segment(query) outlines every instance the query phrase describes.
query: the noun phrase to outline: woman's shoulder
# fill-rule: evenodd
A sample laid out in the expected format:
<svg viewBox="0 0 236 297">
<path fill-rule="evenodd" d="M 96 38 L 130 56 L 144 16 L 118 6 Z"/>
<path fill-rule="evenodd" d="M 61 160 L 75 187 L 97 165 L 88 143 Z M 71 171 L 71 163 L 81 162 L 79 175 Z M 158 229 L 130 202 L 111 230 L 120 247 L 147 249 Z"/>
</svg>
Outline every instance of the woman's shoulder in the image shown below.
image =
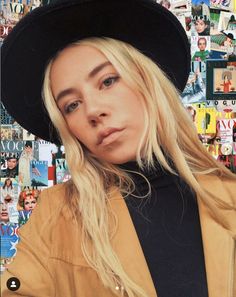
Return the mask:
<svg viewBox="0 0 236 297">
<path fill-rule="evenodd" d="M 55 223 L 65 204 L 66 195 L 66 191 L 67 183 L 62 183 L 64 184 L 60 184 L 44 189 L 40 194 L 37 203 L 37 205 L 33 211 L 28 222 L 23 226 L 22 226 L 20 231 L 21 235 L 26 233 L 35 234 L 40 234 L 41 230 L 45 230 L 45 226 L 49 226 L 49 224 L 53 222 Z"/>
<path fill-rule="evenodd" d="M 46 218 L 44 217 L 49 217 L 58 210 L 59 211 L 65 203 L 67 183 L 61 183 L 63 184 L 58 184 L 42 190 L 37 201 L 37 206 L 34 210 L 32 215 L 30 216 L 33 217 L 39 218 L 41 217 Z"/>
<path fill-rule="evenodd" d="M 40 193 L 40 197 L 39 201 L 42 203 L 41 201 L 47 200 L 51 202 L 48 202 L 52 204 L 56 203 L 61 202 L 61 200 L 65 198 L 67 188 L 68 188 L 70 181 L 63 183 L 52 186 L 45 189 Z"/>
<path fill-rule="evenodd" d="M 235 177 L 225 176 L 219 176 L 211 174 L 207 174 L 205 175 L 196 175 L 196 178 L 198 182 L 204 189 L 213 194 L 215 193 L 218 195 L 220 195 L 226 199 L 228 198 L 235 203 L 236 203 L 236 174 Z"/>
</svg>

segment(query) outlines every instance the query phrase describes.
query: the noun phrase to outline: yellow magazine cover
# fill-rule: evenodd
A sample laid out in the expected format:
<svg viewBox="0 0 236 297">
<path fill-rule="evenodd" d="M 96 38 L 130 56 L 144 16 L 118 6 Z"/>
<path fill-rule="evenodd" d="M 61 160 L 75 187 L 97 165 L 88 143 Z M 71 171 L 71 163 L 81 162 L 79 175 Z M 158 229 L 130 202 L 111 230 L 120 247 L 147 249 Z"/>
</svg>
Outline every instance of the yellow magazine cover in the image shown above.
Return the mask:
<svg viewBox="0 0 236 297">
<path fill-rule="evenodd" d="M 196 121 L 197 131 L 199 134 L 210 133 L 216 133 L 216 109 L 214 108 L 197 108 L 196 117 Z"/>
</svg>

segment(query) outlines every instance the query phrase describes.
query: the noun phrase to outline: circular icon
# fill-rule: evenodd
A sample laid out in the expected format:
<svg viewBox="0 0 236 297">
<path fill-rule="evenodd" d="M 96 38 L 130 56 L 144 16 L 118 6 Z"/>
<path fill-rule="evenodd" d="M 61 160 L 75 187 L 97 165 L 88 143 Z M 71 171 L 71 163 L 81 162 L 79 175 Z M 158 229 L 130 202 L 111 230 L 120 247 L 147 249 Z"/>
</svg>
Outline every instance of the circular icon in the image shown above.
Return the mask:
<svg viewBox="0 0 236 297">
<path fill-rule="evenodd" d="M 232 154 L 232 145 L 231 145 L 227 143 L 223 144 L 222 143 L 221 150 L 222 154 L 224 155 L 228 155 Z"/>
<path fill-rule="evenodd" d="M 12 277 L 8 279 L 6 284 L 8 289 L 12 291 L 14 291 L 18 290 L 20 286 L 20 282 L 18 278 L 14 277 Z"/>
</svg>

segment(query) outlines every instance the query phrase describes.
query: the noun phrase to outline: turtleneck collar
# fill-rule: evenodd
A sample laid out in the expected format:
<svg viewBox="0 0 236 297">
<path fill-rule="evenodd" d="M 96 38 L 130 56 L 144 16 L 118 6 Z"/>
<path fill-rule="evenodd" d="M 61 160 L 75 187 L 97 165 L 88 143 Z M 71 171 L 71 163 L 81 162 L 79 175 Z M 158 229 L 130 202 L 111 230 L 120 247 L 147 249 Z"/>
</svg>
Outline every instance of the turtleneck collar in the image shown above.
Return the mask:
<svg viewBox="0 0 236 297">
<path fill-rule="evenodd" d="M 154 168 L 148 168 L 146 165 L 145 167 L 141 169 L 138 164 L 137 161 L 130 161 L 123 164 L 120 164 L 119 167 L 127 172 L 135 183 L 137 189 L 142 192 L 147 192 L 149 187 L 147 182 L 146 179 L 147 179 L 153 188 L 153 186 L 157 187 L 161 187 L 166 186 L 174 181 L 174 175 L 167 171 L 163 168 L 160 165 L 156 159 Z"/>
</svg>

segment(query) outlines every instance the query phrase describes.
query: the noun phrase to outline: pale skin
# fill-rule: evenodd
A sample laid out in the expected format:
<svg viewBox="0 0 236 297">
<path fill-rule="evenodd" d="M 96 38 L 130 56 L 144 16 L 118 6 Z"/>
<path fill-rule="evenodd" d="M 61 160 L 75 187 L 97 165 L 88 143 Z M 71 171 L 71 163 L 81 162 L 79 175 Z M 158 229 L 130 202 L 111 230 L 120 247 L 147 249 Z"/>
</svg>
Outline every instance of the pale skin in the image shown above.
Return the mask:
<svg viewBox="0 0 236 297">
<path fill-rule="evenodd" d="M 30 211 L 28 210 L 33 210 L 35 207 L 37 203 L 37 200 L 32 196 L 27 196 L 24 201 L 24 209 Z"/>
<path fill-rule="evenodd" d="M 92 152 L 94 156 L 113 164 L 121 164 L 136 159 L 136 151 L 142 135 L 144 127 L 144 117 L 142 100 L 142 96 L 136 91 L 130 88 L 114 67 L 100 51 L 92 47 L 83 45 L 76 45 L 64 49 L 55 60 L 52 65 L 50 75 L 52 92 L 54 97 L 61 112 L 65 119 L 72 134 Z"/>
<path fill-rule="evenodd" d="M 206 47 L 206 41 L 203 39 L 199 39 L 198 42 L 198 47 L 200 51 L 205 51 Z"/>
<path fill-rule="evenodd" d="M 207 26 L 203 20 L 197 20 L 195 24 L 195 26 L 197 33 L 202 33 L 207 27 Z"/>
<path fill-rule="evenodd" d="M 17 163 L 17 159 L 12 158 L 12 159 L 7 160 L 7 167 L 10 169 L 12 169 L 16 167 Z"/>
</svg>

